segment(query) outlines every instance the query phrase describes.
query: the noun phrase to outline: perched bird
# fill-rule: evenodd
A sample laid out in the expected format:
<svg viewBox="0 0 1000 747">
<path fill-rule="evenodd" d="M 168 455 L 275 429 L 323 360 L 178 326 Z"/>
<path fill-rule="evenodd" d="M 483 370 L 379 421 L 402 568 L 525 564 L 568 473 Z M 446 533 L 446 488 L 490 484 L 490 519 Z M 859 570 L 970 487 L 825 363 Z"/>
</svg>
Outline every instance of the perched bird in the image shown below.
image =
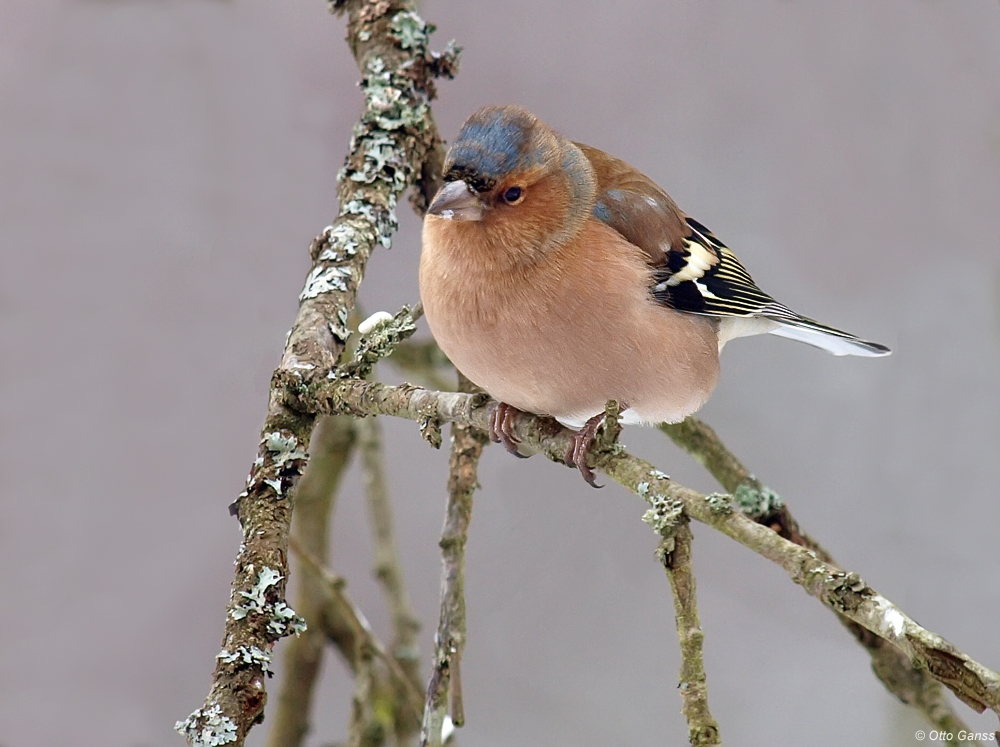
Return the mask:
<svg viewBox="0 0 1000 747">
<path fill-rule="evenodd" d="M 431 203 L 424 221 L 419 276 L 421 297 L 432 335 L 455 366 L 500 403 L 491 416 L 490 437 L 517 454 L 511 419 L 517 410 L 547 415 L 578 431 L 566 460 L 594 484 L 586 458 L 609 399 L 623 403 L 623 422 L 678 422 L 704 405 L 719 379 L 719 351 L 735 337 L 769 333 L 798 340 L 839 355 L 883 356 L 889 349 L 799 315 L 761 291 L 735 255 L 702 224 L 685 214 L 663 190 L 634 167 L 593 147 L 569 141 L 520 106 L 490 106 L 477 111 L 465 123 L 445 158 L 445 183 Z"/>
</svg>

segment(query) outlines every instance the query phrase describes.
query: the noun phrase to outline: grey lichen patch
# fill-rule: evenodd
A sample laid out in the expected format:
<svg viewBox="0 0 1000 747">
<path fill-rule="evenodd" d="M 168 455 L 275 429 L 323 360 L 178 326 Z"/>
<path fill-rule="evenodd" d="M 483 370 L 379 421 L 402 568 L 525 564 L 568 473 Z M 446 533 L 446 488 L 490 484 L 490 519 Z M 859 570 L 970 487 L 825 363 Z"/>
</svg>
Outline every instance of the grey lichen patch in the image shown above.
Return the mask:
<svg viewBox="0 0 1000 747">
<path fill-rule="evenodd" d="M 367 75 L 362 84 L 366 99 L 367 110 L 364 118 L 377 125 L 377 129 L 370 130 L 371 136 L 370 142 L 376 144 L 380 138 L 391 143 L 389 132 L 409 128 L 423 129 L 426 125 L 429 108 L 423 96 L 417 95 L 413 85 L 413 79 L 397 71 L 387 70 L 384 61 L 380 58 L 376 57 L 367 64 Z M 404 163 L 402 156 L 397 150 L 386 163 Z M 352 177 L 355 181 L 370 181 L 366 179 L 356 179 Z"/>
<path fill-rule="evenodd" d="M 317 261 L 334 262 L 344 262 L 356 256 L 359 247 L 363 238 L 355 227 L 345 222 L 341 222 L 334 226 L 327 227 L 323 232 L 322 239 L 325 245 L 317 257 Z"/>
<path fill-rule="evenodd" d="M 299 443 L 295 436 L 291 435 L 286 436 L 279 432 L 269 432 L 263 437 L 262 442 L 267 450 L 272 454 L 272 459 L 279 470 L 289 462 L 307 459 L 307 454 L 299 448 Z"/>
<path fill-rule="evenodd" d="M 826 601 L 837 610 L 844 612 L 850 612 L 855 610 L 865 601 L 875 596 L 875 592 L 865 583 L 857 573 L 847 573 L 839 571 L 827 574 L 823 580 L 823 584 L 826 591 Z"/>
<path fill-rule="evenodd" d="M 752 485 L 744 483 L 737 488 L 733 495 L 735 503 L 741 512 L 751 518 L 758 519 L 780 509 L 784 506 L 783 501 L 777 493 L 764 486 L 759 490 Z"/>
<path fill-rule="evenodd" d="M 273 673 L 269 666 L 271 658 L 271 653 L 256 646 L 249 646 L 241 645 L 233 651 L 229 651 L 224 649 L 217 654 L 216 658 L 226 664 L 242 664 L 257 667 L 270 677 Z"/>
<path fill-rule="evenodd" d="M 322 266 L 314 267 L 307 277 L 304 287 L 299 297 L 300 301 L 318 297 L 323 294 L 333 292 L 346 292 L 348 288 L 348 281 L 352 276 L 351 267 L 334 266 Z"/>
<path fill-rule="evenodd" d="M 648 525 L 658 534 L 665 537 L 670 535 L 672 530 L 677 524 L 683 515 L 684 505 L 682 501 L 674 499 L 658 494 L 654 494 L 646 498 L 652 507 L 643 514 L 642 521 Z"/>
<path fill-rule="evenodd" d="M 437 28 L 431 24 L 427 24 L 417 13 L 410 11 L 404 11 L 396 14 L 392 19 L 390 25 L 390 33 L 399 43 L 401 48 L 406 49 L 421 48 L 425 47 L 429 40 L 429 35 Z"/>
<path fill-rule="evenodd" d="M 238 605 L 231 611 L 231 615 L 234 620 L 244 619 L 250 613 L 264 614 L 272 605 L 267 599 L 267 591 L 282 579 L 282 575 L 269 567 L 265 567 L 259 572 L 257 582 L 249 592 L 245 591 L 238 592 L 246 600 Z"/>
<path fill-rule="evenodd" d="M 640 482 L 637 486 L 637 492 L 640 497 L 646 498 L 649 492 L 649 488 L 650 486 L 648 482 Z"/>
<path fill-rule="evenodd" d="M 279 601 L 274 605 L 272 614 L 267 626 L 269 631 L 278 637 L 284 637 L 293 634 L 297 636 L 307 630 L 307 626 L 306 621 L 284 602 Z"/>
<path fill-rule="evenodd" d="M 341 207 L 341 215 L 358 215 L 363 217 L 375 226 L 378 242 L 387 249 L 391 248 L 391 236 L 398 228 L 398 221 L 395 211 L 395 198 L 390 194 L 390 205 L 385 207 L 358 200 L 350 200 Z M 392 142 L 388 139 L 387 144 L 380 144 L 381 148 L 392 148 Z M 377 157 L 384 158 L 384 151 L 380 151 Z"/>
<path fill-rule="evenodd" d="M 237 726 L 232 720 L 223 714 L 221 707 L 217 703 L 208 707 L 196 710 L 186 720 L 176 722 L 174 728 L 178 732 L 184 737 L 192 747 L 218 747 L 235 742 L 237 738 Z"/>
<path fill-rule="evenodd" d="M 348 327 L 348 320 L 349 314 L 347 308 L 342 306 L 338 309 L 335 320 L 331 320 L 328 325 L 331 333 L 343 343 L 347 341 L 351 333 Z"/>
<path fill-rule="evenodd" d="M 704 497 L 712 513 L 720 516 L 732 514 L 735 508 L 732 498 L 727 494 L 713 493 Z"/>
<path fill-rule="evenodd" d="M 441 423 L 437 418 L 431 417 L 425 417 L 420 422 L 420 430 L 422 438 L 430 444 L 434 448 L 438 450 L 441 446 L 443 438 L 442 434 Z"/>
<path fill-rule="evenodd" d="M 651 469 L 648 474 L 655 479 L 662 480 L 669 480 L 670 476 L 663 472 L 657 469 Z"/>
<path fill-rule="evenodd" d="M 244 619 L 252 613 L 268 617 L 267 630 L 277 638 L 293 634 L 297 635 L 306 630 L 306 623 L 298 614 L 283 601 L 272 601 L 278 590 L 271 591 L 282 578 L 281 574 L 267 566 L 258 573 L 257 581 L 250 591 L 239 591 L 244 601 L 233 608 L 230 614 L 234 620 Z"/>
</svg>

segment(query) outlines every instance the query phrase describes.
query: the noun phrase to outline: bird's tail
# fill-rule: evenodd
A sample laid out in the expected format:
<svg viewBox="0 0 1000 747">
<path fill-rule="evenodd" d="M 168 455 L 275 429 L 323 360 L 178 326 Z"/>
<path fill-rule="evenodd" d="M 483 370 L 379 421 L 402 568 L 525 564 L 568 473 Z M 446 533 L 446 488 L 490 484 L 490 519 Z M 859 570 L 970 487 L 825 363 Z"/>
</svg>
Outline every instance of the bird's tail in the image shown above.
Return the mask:
<svg viewBox="0 0 1000 747">
<path fill-rule="evenodd" d="M 779 325 L 768 333 L 802 342 L 825 350 L 837 356 L 850 355 L 873 357 L 878 357 L 890 354 L 890 349 L 883 345 L 861 339 L 848 333 L 801 316 L 779 304 L 775 303 L 773 307 L 762 310 L 761 316 L 775 322 Z"/>
</svg>

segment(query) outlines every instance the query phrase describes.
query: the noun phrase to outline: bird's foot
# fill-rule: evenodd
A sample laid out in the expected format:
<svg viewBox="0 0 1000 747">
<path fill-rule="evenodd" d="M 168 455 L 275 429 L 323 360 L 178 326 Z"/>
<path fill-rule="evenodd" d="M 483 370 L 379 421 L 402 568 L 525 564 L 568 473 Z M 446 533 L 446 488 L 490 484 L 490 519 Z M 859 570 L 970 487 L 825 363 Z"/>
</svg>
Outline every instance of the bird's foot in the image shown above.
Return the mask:
<svg viewBox="0 0 1000 747">
<path fill-rule="evenodd" d="M 616 402 L 611 401 L 604 411 L 590 418 L 579 431 L 574 434 L 566 454 L 565 459 L 567 466 L 578 469 L 586 482 L 596 489 L 604 486 L 596 484 L 594 471 L 587 464 L 588 457 L 597 439 L 602 425 L 608 422 L 609 426 L 602 435 L 600 447 L 608 448 L 617 438 L 620 428 L 618 421 L 618 415 L 623 408 Z"/>
<path fill-rule="evenodd" d="M 514 418 L 522 411 L 506 403 L 500 402 L 490 411 L 488 435 L 491 441 L 495 443 L 501 443 L 508 452 L 520 458 L 528 458 L 519 452 L 518 447 L 520 440 L 515 436 L 513 424 Z"/>
</svg>

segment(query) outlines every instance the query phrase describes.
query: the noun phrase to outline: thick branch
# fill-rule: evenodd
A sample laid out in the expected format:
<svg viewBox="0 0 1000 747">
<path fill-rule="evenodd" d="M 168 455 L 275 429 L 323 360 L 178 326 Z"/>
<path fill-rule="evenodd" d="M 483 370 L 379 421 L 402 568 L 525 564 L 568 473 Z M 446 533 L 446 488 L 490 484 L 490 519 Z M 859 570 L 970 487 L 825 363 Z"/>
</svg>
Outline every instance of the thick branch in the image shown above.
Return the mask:
<svg viewBox="0 0 1000 747">
<path fill-rule="evenodd" d="M 988 707 L 1000 713 L 1000 675 L 978 663 L 939 636 L 919 626 L 892 603 L 863 582 L 857 574 L 845 572 L 820 558 L 816 552 L 794 543 L 736 510 L 731 495 L 706 496 L 672 482 L 664 473 L 618 447 L 592 456 L 593 466 L 649 502 L 653 516 L 681 511 L 721 532 L 784 568 L 795 582 L 836 611 L 899 648 L 916 668 L 925 669 L 974 709 L 981 711 Z M 479 395 L 433 392 L 410 386 L 391 387 L 379 383 L 310 377 L 297 374 L 277 377 L 286 388 L 286 396 L 299 407 L 325 412 L 349 412 L 355 414 L 388 414 L 416 420 L 431 418 L 486 429 L 488 420 L 488 403 Z M 563 462 L 572 433 L 548 419 L 522 414 L 514 419 L 515 434 L 526 445 L 545 454 L 552 461 Z"/>
<path fill-rule="evenodd" d="M 421 739 L 421 745 L 428 747 L 441 747 L 446 713 L 450 712 L 451 720 L 455 727 L 461 727 L 465 721 L 461 681 L 461 662 L 466 636 L 466 616 L 464 592 L 465 577 L 464 554 L 472 508 L 473 493 L 478 485 L 477 468 L 482 451 L 488 440 L 485 430 L 471 425 L 456 424 L 452 425 L 452 445 L 449 463 L 448 496 L 445 520 L 440 542 L 442 553 L 441 602 L 433 668 L 427 690 Z M 474 388 L 470 381 L 459 374 L 459 388 L 464 391 Z"/>
<path fill-rule="evenodd" d="M 689 743 L 693 746 L 722 744 L 718 725 L 708 707 L 707 679 L 704 667 L 702 648 L 704 634 L 700 624 L 696 600 L 696 585 L 693 571 L 691 553 L 692 533 L 686 516 L 682 516 L 661 544 L 658 554 L 663 564 L 670 582 L 675 611 L 675 621 L 679 639 L 682 662 L 678 687 L 682 698 L 682 711 L 687 720 Z"/>
<path fill-rule="evenodd" d="M 704 466 L 728 492 L 743 498 L 737 502 L 743 511 L 789 540 L 814 552 L 820 560 L 835 565 L 833 558 L 817 541 L 802 531 L 786 505 L 749 472 L 737 457 L 729 451 L 711 427 L 693 416 L 680 423 L 660 425 L 660 429 Z M 955 712 L 945 695 L 940 683 L 925 669 L 914 665 L 903 651 L 838 611 L 834 610 L 839 620 L 869 653 L 874 673 L 889 691 L 903 702 L 920 710 L 937 730 L 955 735 L 971 731 Z M 978 742 L 959 742 L 956 735 L 948 744 L 978 744 Z"/>
<path fill-rule="evenodd" d="M 381 0 L 377 4 L 354 0 L 333 6 L 349 12 L 348 39 L 363 76 L 365 111 L 355 129 L 346 165 L 338 177 L 339 216 L 310 247 L 313 266 L 306 279 L 295 324 L 289 333 L 279 371 L 332 370 L 348 334 L 346 323 L 368 260 L 376 242 L 388 246 L 396 223 L 394 211 L 401 192 L 436 171 L 424 162 L 441 156 L 440 139 L 429 110 L 434 75 L 452 75 L 457 64 L 454 46 L 442 56 L 431 55 L 426 47 L 430 30 L 407 0 Z M 303 622 L 284 602 L 292 492 L 306 462 L 306 449 L 316 419 L 313 414 L 288 408 L 279 393 L 272 389 L 257 458 L 250 473 L 247 488 L 234 505 L 244 532 L 227 614 L 223 645 L 204 706 L 175 727 L 194 745 L 242 745 L 250 728 L 262 718 L 266 699 L 264 676 L 272 647 L 283 636 L 303 630 Z M 422 193 L 433 187 L 425 182 L 418 187 Z"/>
</svg>

